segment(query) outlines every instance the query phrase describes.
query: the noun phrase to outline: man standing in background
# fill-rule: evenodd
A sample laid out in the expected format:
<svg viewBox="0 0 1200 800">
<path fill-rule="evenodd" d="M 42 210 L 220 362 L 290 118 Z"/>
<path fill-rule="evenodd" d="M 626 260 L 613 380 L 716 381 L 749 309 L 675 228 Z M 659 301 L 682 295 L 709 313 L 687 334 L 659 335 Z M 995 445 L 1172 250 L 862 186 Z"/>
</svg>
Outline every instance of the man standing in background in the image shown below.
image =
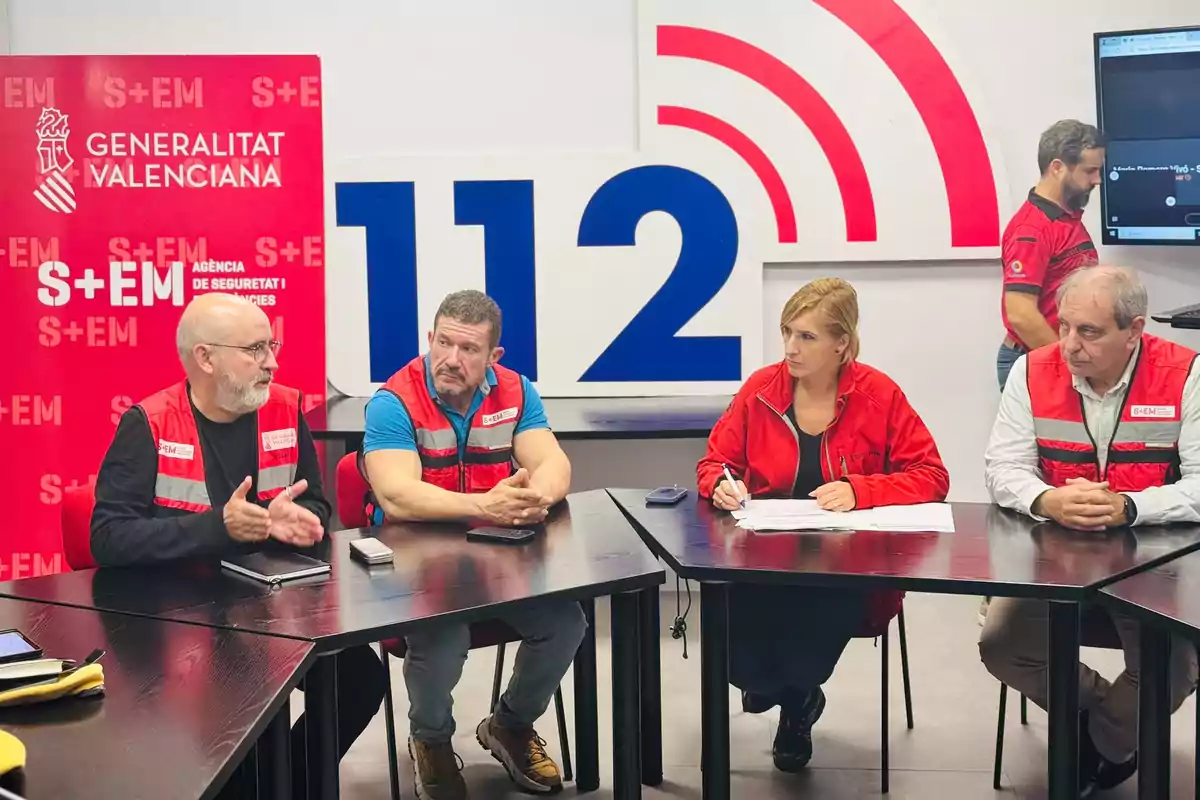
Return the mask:
<svg viewBox="0 0 1200 800">
<path fill-rule="evenodd" d="M 1096 249 L 1081 219 L 1092 190 L 1101 183 L 1105 149 L 1104 137 L 1094 126 L 1073 120 L 1058 121 L 1040 136 L 1037 161 L 1042 177 L 1007 226 L 1002 239 L 1003 284 L 1002 315 L 1007 333 L 997 355 L 997 378 L 1002 391 L 1014 362 L 1024 353 L 1058 340 L 1058 319 L 1054 301 L 1058 287 L 1074 270 L 1098 263 Z"/>
<path fill-rule="evenodd" d="M 1041 177 L 1004 231 L 1002 243 L 1003 293 L 1001 310 L 1007 334 L 997 354 L 997 379 L 1002 392 L 1014 362 L 1028 351 L 1058 340 L 1058 322 L 1055 298 L 1059 286 L 1076 269 L 1097 264 L 1097 251 L 1081 219 L 1092 190 L 1101 183 L 1105 149 L 1104 136 L 1093 126 L 1074 120 L 1059 120 L 1040 136 L 1037 161 Z M 989 598 L 984 598 L 978 615 L 981 625 L 986 615 Z"/>
</svg>

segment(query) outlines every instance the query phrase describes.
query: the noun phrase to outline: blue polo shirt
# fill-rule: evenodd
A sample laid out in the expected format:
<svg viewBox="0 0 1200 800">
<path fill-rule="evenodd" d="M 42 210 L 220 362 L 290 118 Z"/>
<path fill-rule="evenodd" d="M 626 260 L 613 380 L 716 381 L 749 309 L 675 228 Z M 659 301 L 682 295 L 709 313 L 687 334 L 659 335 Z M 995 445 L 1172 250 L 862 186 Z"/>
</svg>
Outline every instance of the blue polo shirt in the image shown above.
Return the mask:
<svg viewBox="0 0 1200 800">
<path fill-rule="evenodd" d="M 400 449 L 417 452 L 414 427 L 410 416 L 402 402 L 392 392 L 380 390 L 366 403 L 363 454 L 378 450 Z M 467 414 L 463 415 L 442 401 L 435 391 L 427 354 L 425 360 L 426 386 L 430 396 L 446 415 L 458 437 L 460 460 L 469 434 L 470 420 L 480 408 L 486 396 L 497 383 L 495 371 L 491 368 L 487 370 L 484 384 L 477 388 Z M 543 402 L 530 381 L 521 375 L 524 394 L 524 407 L 514 429 L 514 436 L 528 430 L 549 428 Z M 377 509 L 377 516 L 383 513 Z"/>
</svg>

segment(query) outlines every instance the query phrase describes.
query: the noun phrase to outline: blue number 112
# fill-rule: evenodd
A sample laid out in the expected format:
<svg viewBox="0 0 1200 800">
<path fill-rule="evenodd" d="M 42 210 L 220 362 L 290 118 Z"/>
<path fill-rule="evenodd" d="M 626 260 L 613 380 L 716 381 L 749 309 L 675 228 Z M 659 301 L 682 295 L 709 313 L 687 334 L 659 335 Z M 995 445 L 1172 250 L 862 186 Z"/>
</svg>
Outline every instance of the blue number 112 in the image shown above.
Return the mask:
<svg viewBox="0 0 1200 800">
<path fill-rule="evenodd" d="M 735 336 L 680 337 L 678 333 L 722 288 L 732 273 L 738 253 L 738 224 L 729 202 L 716 186 L 695 172 L 672 166 L 644 166 L 627 170 L 606 181 L 593 195 L 582 214 L 577 244 L 582 247 L 632 246 L 638 222 L 651 211 L 667 212 L 680 226 L 682 242 L 680 256 L 664 284 L 579 379 L 584 382 L 735 381 L 741 378 L 740 338 Z M 366 235 L 370 381 L 380 384 L 420 352 L 414 187 L 412 182 L 357 182 L 336 184 L 336 219 L 339 227 L 362 227 Z M 454 182 L 455 225 L 478 225 L 484 229 L 485 288 L 503 310 L 504 365 L 537 381 L 537 307 L 533 181 L 505 180 Z"/>
</svg>

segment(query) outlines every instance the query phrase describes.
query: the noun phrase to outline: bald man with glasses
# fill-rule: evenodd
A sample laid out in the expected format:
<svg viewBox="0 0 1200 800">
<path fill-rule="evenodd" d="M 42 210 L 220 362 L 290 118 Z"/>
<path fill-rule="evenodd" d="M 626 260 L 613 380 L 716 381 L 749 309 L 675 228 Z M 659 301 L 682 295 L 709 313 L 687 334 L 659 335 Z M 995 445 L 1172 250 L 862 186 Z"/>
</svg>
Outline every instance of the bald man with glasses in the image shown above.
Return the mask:
<svg viewBox="0 0 1200 800">
<path fill-rule="evenodd" d="M 301 412 L 301 392 L 273 382 L 280 345 L 273 339 L 269 320 L 259 307 L 233 294 L 209 293 L 195 298 L 183 312 L 177 331 L 177 350 L 187 378 L 144 399 L 124 413 L 97 476 L 95 508 L 91 522 L 91 551 L 100 567 L 154 564 L 179 559 L 214 559 L 256 550 L 299 551 L 319 558 L 332 510 L 324 496 L 315 446 Z M 339 747 L 343 756 L 379 709 L 384 693 L 383 666 L 369 645 L 344 649 L 337 654 Z M 305 785 L 305 723 L 303 715 L 292 729 L 293 786 Z M 247 788 L 234 778 L 221 797 L 243 797 Z"/>
</svg>

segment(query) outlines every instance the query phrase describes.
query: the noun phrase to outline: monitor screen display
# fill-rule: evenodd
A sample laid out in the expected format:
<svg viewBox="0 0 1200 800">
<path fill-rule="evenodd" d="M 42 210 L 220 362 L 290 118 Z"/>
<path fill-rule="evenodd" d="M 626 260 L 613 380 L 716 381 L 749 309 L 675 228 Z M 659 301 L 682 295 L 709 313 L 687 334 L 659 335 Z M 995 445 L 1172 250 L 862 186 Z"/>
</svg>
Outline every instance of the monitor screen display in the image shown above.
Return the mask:
<svg viewBox="0 0 1200 800">
<path fill-rule="evenodd" d="M 1102 240 L 1105 244 L 1200 244 L 1200 27 L 1095 34 L 1095 61 L 1097 92 L 1098 125 L 1108 139 L 1104 181 L 1100 188 L 1103 221 Z"/>
</svg>

